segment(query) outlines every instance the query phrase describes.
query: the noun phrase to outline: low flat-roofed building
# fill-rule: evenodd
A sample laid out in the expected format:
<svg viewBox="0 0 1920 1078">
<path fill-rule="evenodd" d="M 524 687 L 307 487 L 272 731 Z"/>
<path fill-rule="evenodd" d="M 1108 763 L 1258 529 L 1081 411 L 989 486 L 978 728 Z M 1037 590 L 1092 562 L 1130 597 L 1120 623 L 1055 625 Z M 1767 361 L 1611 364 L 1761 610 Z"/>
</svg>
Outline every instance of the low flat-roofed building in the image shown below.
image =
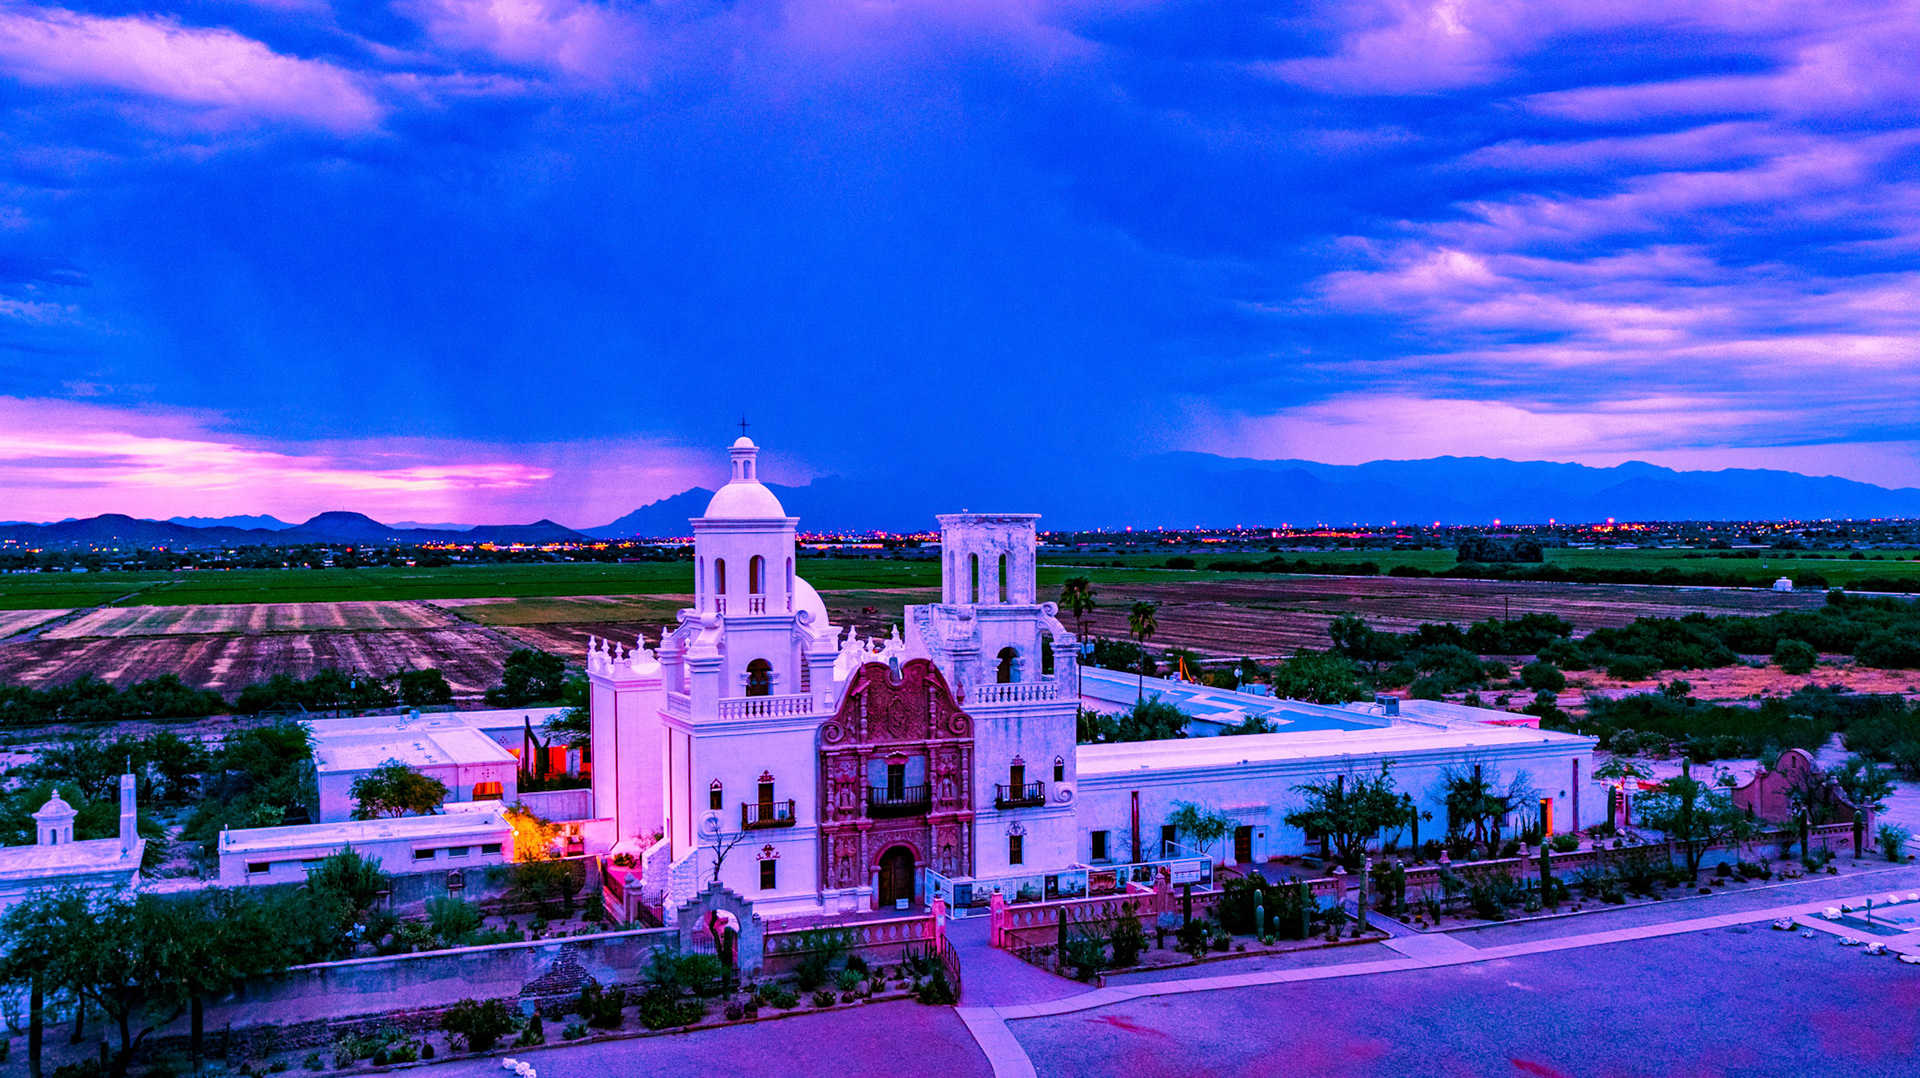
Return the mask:
<svg viewBox="0 0 1920 1078">
<path fill-rule="evenodd" d="M 1166 818 L 1181 800 L 1219 810 L 1235 822 L 1226 839 L 1211 851 L 1217 860 L 1235 864 L 1312 852 L 1307 834 L 1283 822 L 1305 802 L 1296 787 L 1341 776 L 1372 777 L 1388 762 L 1396 787 L 1433 818 L 1421 826 L 1421 838 L 1440 838 L 1448 832 L 1442 786 L 1446 773 L 1479 767 L 1503 788 L 1522 776 L 1541 798 L 1551 799 L 1552 829 L 1557 833 L 1599 822 L 1605 804 L 1591 778 L 1596 738 L 1501 724 L 1508 713 L 1459 705 L 1411 708 L 1392 715 L 1380 704 L 1332 706 L 1269 698 L 1148 678 L 1143 691 L 1183 708 L 1205 701 L 1217 716 L 1241 706 L 1260 712 L 1279 732 L 1079 746 L 1076 753 L 1080 826 L 1087 837 L 1081 854 L 1088 863 L 1124 862 L 1133 856 L 1136 830 L 1140 855 L 1148 859 L 1191 851 L 1167 847 Z M 1540 812 L 1537 800 L 1514 815 L 1527 818 Z M 1138 691 L 1133 676 L 1114 675 L 1125 680 L 1129 697 Z M 1102 684 L 1106 678 L 1086 670 L 1086 682 Z"/>
<path fill-rule="evenodd" d="M 225 886 L 303 882 L 309 865 L 348 847 L 379 863 L 388 874 L 443 871 L 508 863 L 513 855 L 512 830 L 499 807 L 477 807 L 438 815 L 230 830 L 222 832 L 218 845 L 220 883 Z"/>
<path fill-rule="evenodd" d="M 1164 700 L 1189 716 L 1188 737 L 1210 737 L 1238 727 L 1258 716 L 1279 730 L 1360 729 L 1384 724 L 1385 718 L 1313 706 L 1304 711 L 1296 701 L 1186 682 L 1154 678 L 1139 679 L 1138 675 L 1084 666 L 1080 671 L 1081 706 L 1109 715 L 1129 711 L 1140 698 Z"/>
<path fill-rule="evenodd" d="M 356 806 L 351 790 L 355 781 L 390 761 L 398 761 L 446 785 L 448 802 L 515 800 L 517 792 L 519 764 L 514 755 L 483 731 L 450 712 L 401 716 L 373 716 L 344 720 L 311 721 L 319 798 L 319 819 L 323 824 L 351 820 Z"/>
</svg>

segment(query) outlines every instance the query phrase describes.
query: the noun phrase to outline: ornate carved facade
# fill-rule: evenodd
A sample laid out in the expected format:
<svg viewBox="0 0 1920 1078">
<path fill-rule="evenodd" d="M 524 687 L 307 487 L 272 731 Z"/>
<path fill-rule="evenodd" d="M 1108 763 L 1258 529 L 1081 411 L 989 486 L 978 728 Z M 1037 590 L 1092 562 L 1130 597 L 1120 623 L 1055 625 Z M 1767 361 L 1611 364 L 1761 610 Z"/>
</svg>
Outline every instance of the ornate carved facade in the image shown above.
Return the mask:
<svg viewBox="0 0 1920 1078">
<path fill-rule="evenodd" d="M 928 867 L 949 876 L 972 875 L 975 859 L 972 847 L 974 722 L 959 706 L 939 669 L 927 659 L 909 659 L 896 670 L 886 663 L 866 663 L 855 673 L 834 717 L 822 725 L 820 735 L 822 890 L 839 890 L 875 885 L 877 902 L 913 896 L 913 881 L 899 878 L 909 853 L 914 877 Z"/>
</svg>

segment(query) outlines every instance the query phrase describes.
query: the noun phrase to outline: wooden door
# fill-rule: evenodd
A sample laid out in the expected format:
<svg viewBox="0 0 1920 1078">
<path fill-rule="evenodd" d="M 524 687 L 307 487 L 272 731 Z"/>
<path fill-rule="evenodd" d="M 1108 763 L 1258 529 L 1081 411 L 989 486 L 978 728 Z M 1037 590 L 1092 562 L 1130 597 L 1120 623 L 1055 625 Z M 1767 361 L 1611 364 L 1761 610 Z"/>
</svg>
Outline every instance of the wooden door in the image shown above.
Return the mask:
<svg viewBox="0 0 1920 1078">
<path fill-rule="evenodd" d="M 1249 826 L 1240 826 L 1235 829 L 1233 850 L 1235 864 L 1247 864 L 1253 862 L 1253 828 Z"/>
<path fill-rule="evenodd" d="M 882 855 L 880 866 L 879 903 L 880 908 L 892 908 L 898 900 L 905 899 L 911 903 L 915 897 L 915 867 L 912 852 L 904 846 L 894 846 Z"/>
</svg>

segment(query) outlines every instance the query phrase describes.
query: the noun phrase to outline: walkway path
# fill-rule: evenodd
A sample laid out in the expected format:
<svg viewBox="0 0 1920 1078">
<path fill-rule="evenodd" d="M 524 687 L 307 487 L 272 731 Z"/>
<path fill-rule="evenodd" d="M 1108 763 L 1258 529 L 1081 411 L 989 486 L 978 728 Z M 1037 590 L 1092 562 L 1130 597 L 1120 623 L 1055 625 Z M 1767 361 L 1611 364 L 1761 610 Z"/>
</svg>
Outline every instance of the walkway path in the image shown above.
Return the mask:
<svg viewBox="0 0 1920 1078">
<path fill-rule="evenodd" d="M 1069 997 L 1086 991 L 1086 985 L 1045 971 L 990 943 L 990 921 L 986 916 L 950 919 L 946 933 L 959 958 L 963 982 L 962 1005 L 970 1007 L 994 1007 L 1036 1003 Z"/>
<path fill-rule="evenodd" d="M 1458 936 L 1442 934 L 1393 938 L 1385 942 L 1402 956 L 1298 969 L 1267 970 L 1217 976 L 1111 986 L 1092 991 L 1017 1004 L 986 1004 L 969 997 L 957 1010 L 987 1056 L 997 1078 L 1032 1078 L 1035 1072 L 1030 1058 L 1007 1026 L 1008 1021 L 1052 1016 L 1094 1009 L 1139 998 L 1450 966 L 1760 923 L 1815 914 L 1839 901 L 1830 896 L 1815 900 L 1765 908 L 1748 908 L 1657 923 L 1626 925 L 1559 937 L 1477 946 Z M 1844 901 L 1856 906 L 1871 894 L 1872 881 L 1854 880 L 1857 892 Z"/>
</svg>

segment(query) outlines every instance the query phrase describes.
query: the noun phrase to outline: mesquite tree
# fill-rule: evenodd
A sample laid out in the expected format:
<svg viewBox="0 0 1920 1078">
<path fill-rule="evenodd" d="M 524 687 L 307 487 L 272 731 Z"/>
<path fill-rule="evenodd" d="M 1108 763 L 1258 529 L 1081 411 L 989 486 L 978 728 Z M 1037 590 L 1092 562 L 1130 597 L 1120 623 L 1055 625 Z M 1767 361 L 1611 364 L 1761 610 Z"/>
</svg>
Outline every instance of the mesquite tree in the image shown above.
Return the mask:
<svg viewBox="0 0 1920 1078">
<path fill-rule="evenodd" d="M 1313 834 L 1325 836 L 1335 859 L 1351 870 L 1358 869 L 1368 841 L 1385 829 L 1403 827 L 1409 823 L 1409 806 L 1399 793 L 1390 774 L 1391 762 L 1383 763 L 1378 776 L 1336 775 L 1324 781 L 1294 786 L 1294 791 L 1305 795 L 1302 807 L 1284 817 L 1287 824 Z"/>
</svg>

